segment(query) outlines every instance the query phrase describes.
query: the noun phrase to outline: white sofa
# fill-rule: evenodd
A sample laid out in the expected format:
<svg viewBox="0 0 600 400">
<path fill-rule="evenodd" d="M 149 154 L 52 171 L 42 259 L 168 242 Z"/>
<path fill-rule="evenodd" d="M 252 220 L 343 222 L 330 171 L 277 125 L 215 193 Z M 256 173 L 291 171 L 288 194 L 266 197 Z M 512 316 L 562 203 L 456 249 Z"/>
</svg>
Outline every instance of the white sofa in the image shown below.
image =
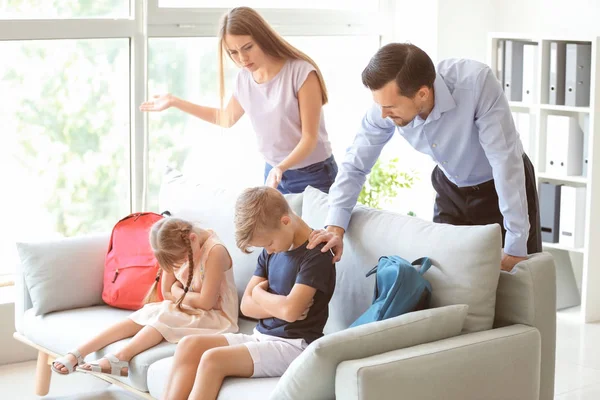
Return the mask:
<svg viewBox="0 0 600 400">
<path fill-rule="evenodd" d="M 337 264 L 337 283 L 324 338 L 313 343 L 290 367 L 282 378 L 226 379 L 218 399 L 383 399 L 387 398 L 469 400 L 516 400 L 553 399 L 555 346 L 555 272 L 552 257 L 544 253 L 532 256 L 509 273 L 499 272 L 501 237 L 499 226 L 459 227 L 432 223 L 415 218 L 357 207 L 346 236 L 343 260 Z M 103 264 L 108 238 L 107 234 L 67 239 L 45 243 L 20 243 L 18 247 L 22 262 L 19 272 L 16 308 L 16 338 L 39 349 L 36 391 L 39 395 L 47 394 L 50 381 L 49 363 L 108 325 L 126 317 L 130 312 L 103 305 L 101 299 Z M 375 264 L 381 255 L 396 254 L 410 260 L 428 255 L 435 263 L 425 276 L 433 286 L 432 309 L 409 314 L 382 322 L 345 330 L 368 306 L 372 299 L 374 277 L 365 278 L 364 274 Z M 215 230 L 227 245 L 233 257 L 235 278 L 240 295 L 253 272 L 258 251 L 246 256 L 234 247 L 233 207 L 237 192 L 206 188 L 187 181 L 173 170 L 166 177 L 161 190 L 161 210 L 170 210 L 173 215 L 193 219 Z M 148 398 L 160 398 L 172 363 L 175 346 L 163 343 L 132 359 L 129 378 L 101 377 Z M 327 210 L 326 195 L 309 187 L 304 194 L 287 196 L 292 208 L 313 227 L 322 227 Z M 250 332 L 256 322 L 240 318 L 241 331 Z M 116 343 L 86 359 L 97 358 L 121 345 Z"/>
</svg>

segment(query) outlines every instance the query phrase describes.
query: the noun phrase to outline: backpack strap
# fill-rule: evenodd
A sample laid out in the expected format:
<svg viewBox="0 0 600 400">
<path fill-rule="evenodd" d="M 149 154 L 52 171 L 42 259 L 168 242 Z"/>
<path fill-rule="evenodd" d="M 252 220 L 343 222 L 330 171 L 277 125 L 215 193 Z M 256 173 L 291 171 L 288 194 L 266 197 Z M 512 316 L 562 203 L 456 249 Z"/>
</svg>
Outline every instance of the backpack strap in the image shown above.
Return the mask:
<svg viewBox="0 0 600 400">
<path fill-rule="evenodd" d="M 428 271 L 428 270 L 432 265 L 431 260 L 427 257 L 422 257 L 412 262 L 413 266 L 417 265 L 421 265 L 421 267 L 419 270 L 419 274 L 422 275 Z"/>
<path fill-rule="evenodd" d="M 368 276 L 372 275 L 377 272 L 377 270 L 378 266 L 376 264 L 376 266 L 371 269 L 371 270 L 366 273 L 365 277 L 370 277 Z"/>
<path fill-rule="evenodd" d="M 377 265 L 371 269 L 371 270 L 366 273 L 365 277 L 368 277 L 377 272 L 378 266 L 382 259 L 386 259 L 389 257 L 385 256 L 381 256 L 378 261 Z"/>
</svg>

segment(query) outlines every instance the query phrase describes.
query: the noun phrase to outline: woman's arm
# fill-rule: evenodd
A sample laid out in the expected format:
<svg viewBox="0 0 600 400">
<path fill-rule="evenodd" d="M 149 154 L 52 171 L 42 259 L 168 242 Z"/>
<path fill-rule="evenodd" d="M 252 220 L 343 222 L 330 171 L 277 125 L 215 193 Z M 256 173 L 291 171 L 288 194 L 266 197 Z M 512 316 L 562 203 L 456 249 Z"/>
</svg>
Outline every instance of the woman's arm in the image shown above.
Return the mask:
<svg viewBox="0 0 600 400">
<path fill-rule="evenodd" d="M 276 167 L 283 172 L 300 163 L 313 152 L 317 145 L 322 106 L 322 90 L 315 71 L 311 71 L 304 83 L 298 91 L 298 99 L 300 114 L 302 134 L 301 139 L 292 152 L 280 163 Z"/>
<path fill-rule="evenodd" d="M 140 111 L 162 111 L 171 107 L 179 108 L 182 111 L 208 122 L 226 128 L 228 128 L 236 124 L 245 112 L 235 97 L 231 97 L 224 111 L 223 118 L 220 117 L 220 109 L 198 105 L 179 98 L 170 94 L 154 96 L 154 100 L 145 102 L 140 106 Z"/>
</svg>

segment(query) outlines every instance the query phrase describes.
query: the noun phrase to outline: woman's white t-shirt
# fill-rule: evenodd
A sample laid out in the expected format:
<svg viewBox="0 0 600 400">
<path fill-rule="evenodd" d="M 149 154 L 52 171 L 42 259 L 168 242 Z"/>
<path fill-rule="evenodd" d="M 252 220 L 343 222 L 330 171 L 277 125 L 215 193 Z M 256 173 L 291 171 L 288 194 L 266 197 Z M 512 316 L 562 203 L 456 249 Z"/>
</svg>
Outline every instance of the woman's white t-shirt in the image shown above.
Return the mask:
<svg viewBox="0 0 600 400">
<path fill-rule="evenodd" d="M 285 159 L 299 143 L 302 135 L 302 129 L 298 98 L 298 92 L 311 72 L 316 69 L 313 65 L 303 60 L 288 60 L 275 77 L 264 83 L 256 83 L 250 71 L 243 69 L 238 73 L 233 94 L 250 119 L 257 136 L 259 150 L 268 164 L 275 166 Z M 291 167 L 297 169 L 323 161 L 330 157 L 332 152 L 325 125 L 323 109 L 321 111 L 317 145 L 314 151 L 297 165 Z"/>
</svg>

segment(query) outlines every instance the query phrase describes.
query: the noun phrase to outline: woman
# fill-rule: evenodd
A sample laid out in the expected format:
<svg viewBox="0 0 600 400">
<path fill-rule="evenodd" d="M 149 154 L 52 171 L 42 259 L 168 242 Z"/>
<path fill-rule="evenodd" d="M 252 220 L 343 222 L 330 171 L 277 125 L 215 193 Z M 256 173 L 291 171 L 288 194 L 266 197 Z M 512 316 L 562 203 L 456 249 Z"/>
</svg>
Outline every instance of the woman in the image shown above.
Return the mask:
<svg viewBox="0 0 600 400">
<path fill-rule="evenodd" d="M 337 174 L 337 166 L 334 160 L 324 121 L 322 107 L 328 100 L 326 87 L 320 70 L 312 59 L 288 43 L 253 9 L 245 7 L 231 9 L 222 19 L 219 31 L 219 80 L 221 107 L 217 109 L 194 104 L 178 98 L 170 94 L 154 96 L 154 100 L 145 102 L 139 107 L 143 111 L 160 111 L 174 107 L 211 123 L 227 128 L 233 126 L 244 114 L 248 114 L 257 136 L 259 149 L 265 160 L 265 184 L 285 193 L 302 193 L 308 184 L 327 193 Z M 241 69 L 237 76 L 232 97 L 224 109 L 224 51 Z"/>
</svg>

